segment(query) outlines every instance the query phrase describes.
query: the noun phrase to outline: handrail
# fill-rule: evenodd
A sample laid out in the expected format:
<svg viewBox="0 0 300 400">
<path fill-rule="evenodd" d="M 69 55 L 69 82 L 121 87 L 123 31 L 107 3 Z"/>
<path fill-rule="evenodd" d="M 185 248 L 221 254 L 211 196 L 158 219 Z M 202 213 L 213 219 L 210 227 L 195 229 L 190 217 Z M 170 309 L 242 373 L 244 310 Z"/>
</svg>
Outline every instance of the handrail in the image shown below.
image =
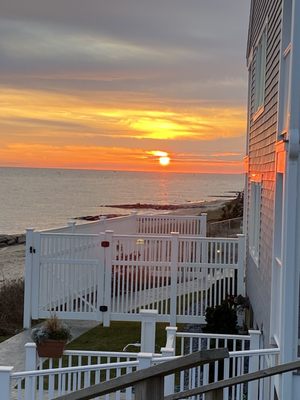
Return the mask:
<svg viewBox="0 0 300 400">
<path fill-rule="evenodd" d="M 290 372 L 300 368 L 300 360 L 298 361 L 290 362 L 273 367 L 251 373 L 246 374 L 228 379 L 216 382 L 197 388 L 174 394 L 164 397 L 164 400 L 177 400 L 184 399 L 189 397 L 211 392 L 215 393 L 229 387 L 265 378 L 275 375 Z"/>
<path fill-rule="evenodd" d="M 221 360 L 228 358 L 229 354 L 227 349 L 215 349 L 209 350 L 200 351 L 160 364 L 154 366 L 149 368 L 139 370 L 105 382 L 91 386 L 87 388 L 55 398 L 55 400 L 88 400 L 98 396 L 102 396 L 132 386 L 136 386 L 136 400 L 143 399 L 141 393 L 145 393 L 145 391 L 139 387 L 144 383 L 150 383 L 152 390 L 159 389 L 159 393 L 152 391 L 152 395 L 151 400 L 162 398 L 163 394 L 163 378 L 166 376 L 182 370 L 209 363 L 209 362 Z M 159 397 L 155 397 L 155 394 L 159 394 Z M 143 400 L 147 400 L 146 396 Z"/>
</svg>

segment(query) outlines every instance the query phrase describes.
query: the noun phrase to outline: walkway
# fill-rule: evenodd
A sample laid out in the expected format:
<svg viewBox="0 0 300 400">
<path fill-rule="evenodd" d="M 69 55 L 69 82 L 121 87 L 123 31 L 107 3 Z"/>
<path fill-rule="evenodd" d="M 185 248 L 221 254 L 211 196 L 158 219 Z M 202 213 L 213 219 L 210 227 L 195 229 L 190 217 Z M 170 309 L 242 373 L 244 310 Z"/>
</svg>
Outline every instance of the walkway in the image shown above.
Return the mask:
<svg viewBox="0 0 300 400">
<path fill-rule="evenodd" d="M 25 356 L 24 345 L 29 342 L 32 342 L 31 336 L 31 329 L 22 332 L 1 343 L 0 344 L 0 366 L 14 366 L 14 372 L 23 371 L 25 370 Z M 73 339 L 75 339 L 80 336 L 84 333 L 93 328 L 100 323 L 96 321 L 85 321 L 69 320 L 64 322 L 70 327 Z"/>
</svg>

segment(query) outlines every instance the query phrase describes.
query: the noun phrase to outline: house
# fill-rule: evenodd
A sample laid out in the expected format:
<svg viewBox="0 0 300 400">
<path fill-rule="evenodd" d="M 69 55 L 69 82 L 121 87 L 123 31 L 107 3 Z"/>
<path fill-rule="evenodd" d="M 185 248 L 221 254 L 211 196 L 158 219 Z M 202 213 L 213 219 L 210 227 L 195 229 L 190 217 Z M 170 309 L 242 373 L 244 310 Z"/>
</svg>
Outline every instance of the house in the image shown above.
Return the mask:
<svg viewBox="0 0 300 400">
<path fill-rule="evenodd" d="M 248 241 L 247 250 L 246 285 L 253 311 L 254 326 L 262 331 L 262 347 L 273 345 L 280 349 L 280 363 L 295 360 L 299 355 L 299 319 L 300 221 L 299 216 L 300 204 L 299 135 L 300 113 L 300 0 L 252 0 L 251 6 L 247 53 L 247 62 L 249 73 L 247 148 L 245 161 L 246 169 L 245 223 Z M 298 375 L 287 374 L 275 381 L 274 399 L 296 399 L 300 388 L 300 380 Z"/>
</svg>

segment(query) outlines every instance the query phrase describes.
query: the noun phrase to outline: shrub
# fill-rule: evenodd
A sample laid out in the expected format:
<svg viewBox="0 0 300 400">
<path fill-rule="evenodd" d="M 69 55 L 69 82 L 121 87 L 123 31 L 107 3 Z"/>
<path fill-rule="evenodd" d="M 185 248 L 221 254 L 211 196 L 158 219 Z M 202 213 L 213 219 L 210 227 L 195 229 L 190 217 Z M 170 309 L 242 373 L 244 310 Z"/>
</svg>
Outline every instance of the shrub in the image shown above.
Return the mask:
<svg viewBox="0 0 300 400">
<path fill-rule="evenodd" d="M 6 281 L 0 286 L 0 335 L 11 335 L 17 332 L 22 329 L 23 323 L 23 316 L 24 294 L 24 283 L 23 279 L 14 280 Z"/>
<path fill-rule="evenodd" d="M 238 333 L 237 320 L 237 315 L 236 310 L 233 305 L 231 301 L 225 299 L 221 304 L 214 307 L 207 307 L 205 317 L 207 324 L 202 330 L 208 333 L 233 334 Z"/>
</svg>

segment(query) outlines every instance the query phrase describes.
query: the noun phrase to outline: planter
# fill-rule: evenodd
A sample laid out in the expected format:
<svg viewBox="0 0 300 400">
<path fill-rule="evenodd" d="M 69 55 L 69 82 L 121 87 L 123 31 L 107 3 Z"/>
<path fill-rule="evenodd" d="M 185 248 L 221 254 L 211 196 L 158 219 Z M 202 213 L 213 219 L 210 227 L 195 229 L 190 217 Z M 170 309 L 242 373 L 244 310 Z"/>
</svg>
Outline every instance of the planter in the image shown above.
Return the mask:
<svg viewBox="0 0 300 400">
<path fill-rule="evenodd" d="M 37 350 L 39 357 L 56 358 L 60 358 L 63 354 L 64 349 L 66 344 L 66 340 L 56 340 L 48 339 L 43 342 L 39 344 L 37 344 Z"/>
</svg>

